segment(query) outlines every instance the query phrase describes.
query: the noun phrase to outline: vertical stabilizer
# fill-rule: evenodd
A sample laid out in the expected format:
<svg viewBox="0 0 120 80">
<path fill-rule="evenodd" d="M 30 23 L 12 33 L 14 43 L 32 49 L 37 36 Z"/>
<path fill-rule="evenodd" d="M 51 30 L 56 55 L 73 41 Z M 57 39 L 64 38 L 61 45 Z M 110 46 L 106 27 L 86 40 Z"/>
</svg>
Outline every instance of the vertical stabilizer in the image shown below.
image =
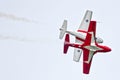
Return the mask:
<svg viewBox="0 0 120 80">
<path fill-rule="evenodd" d="M 63 51 L 65 55 L 67 53 L 69 45 L 70 40 L 69 39 L 69 34 L 66 34 L 64 45 L 64 51 Z"/>
</svg>

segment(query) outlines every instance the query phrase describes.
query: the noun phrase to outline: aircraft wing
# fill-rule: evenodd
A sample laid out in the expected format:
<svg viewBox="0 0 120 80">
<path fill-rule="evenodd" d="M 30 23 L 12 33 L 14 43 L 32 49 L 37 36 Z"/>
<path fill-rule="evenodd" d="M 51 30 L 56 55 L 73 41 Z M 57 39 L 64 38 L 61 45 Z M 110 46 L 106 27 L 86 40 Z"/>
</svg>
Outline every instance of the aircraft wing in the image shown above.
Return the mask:
<svg viewBox="0 0 120 80">
<path fill-rule="evenodd" d="M 82 52 L 82 50 L 78 48 L 74 48 L 74 50 L 73 61 L 78 62 L 79 62 Z"/>
<path fill-rule="evenodd" d="M 92 11 L 87 10 L 84 17 L 78 30 L 88 31 L 90 22 L 92 17 Z M 75 48 L 74 50 L 74 54 L 73 59 L 74 61 L 79 62 L 82 52 L 82 49 Z M 83 41 L 79 39 L 76 38 L 75 43 L 83 44 Z"/>
<path fill-rule="evenodd" d="M 95 51 L 92 50 L 90 50 L 90 46 L 89 45 L 91 45 L 92 42 L 92 37 L 94 42 L 93 34 L 87 33 L 86 39 L 84 44 L 85 45 L 85 49 L 83 49 L 83 73 L 85 73 L 85 74 L 89 74 L 90 68 L 91 66 L 92 59 L 94 54 L 95 54 Z M 88 46 L 87 46 L 88 45 Z"/>
<path fill-rule="evenodd" d="M 78 29 L 79 30 L 89 31 L 88 30 L 89 26 L 92 16 L 92 11 L 87 10 L 83 19 Z"/>
<path fill-rule="evenodd" d="M 87 33 L 86 39 L 83 45 L 85 45 L 85 49 L 83 49 L 83 73 L 88 74 L 89 74 L 90 69 L 93 56 L 95 52 L 94 51 L 90 51 L 89 48 L 90 48 L 89 45 L 91 45 L 92 37 L 93 36 L 89 33 Z M 87 45 L 88 45 L 88 46 L 87 47 Z"/>
<path fill-rule="evenodd" d="M 85 47 L 85 49 L 83 49 L 83 73 L 88 74 L 89 74 L 91 64 L 93 56 L 96 52 L 97 51 L 92 50 L 93 47 L 89 45 L 91 45 L 91 44 L 96 42 L 95 38 L 96 30 L 96 21 L 90 21 L 90 26 L 89 24 L 88 32 L 86 36 L 85 42 L 83 44 Z M 92 49 L 90 49 L 90 48 L 91 48 Z"/>
<path fill-rule="evenodd" d="M 93 56 L 95 53 L 96 52 L 90 51 L 86 49 L 86 50 L 83 51 L 83 73 L 88 74 L 89 74 L 90 69 Z"/>
<path fill-rule="evenodd" d="M 82 52 L 83 52 L 82 49 L 78 48 L 74 48 L 74 50 L 73 61 L 78 62 L 79 62 Z M 83 41 L 79 40 L 80 39 L 76 37 L 75 42 L 75 43 L 82 44 L 83 44 Z"/>
</svg>

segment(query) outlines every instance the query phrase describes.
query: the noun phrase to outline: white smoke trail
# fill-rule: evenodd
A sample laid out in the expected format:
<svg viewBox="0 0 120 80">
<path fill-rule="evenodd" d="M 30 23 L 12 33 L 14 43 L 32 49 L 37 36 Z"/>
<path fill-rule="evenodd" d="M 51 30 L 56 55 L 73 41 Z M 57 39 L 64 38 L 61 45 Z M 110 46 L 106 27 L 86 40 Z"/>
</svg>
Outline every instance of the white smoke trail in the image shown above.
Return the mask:
<svg viewBox="0 0 120 80">
<path fill-rule="evenodd" d="M 27 41 L 34 42 L 38 40 L 34 40 L 27 38 L 22 38 L 15 36 L 8 36 L 10 35 L 7 36 L 3 35 L 5 36 L 1 35 L 0 36 L 0 40 L 13 40 L 26 42 L 25 41 L 29 42 Z"/>
<path fill-rule="evenodd" d="M 10 35 L 12 36 L 8 35 L 4 35 L 0 34 L 0 41 L 15 41 L 25 43 L 38 43 L 39 44 L 40 43 L 42 45 L 49 45 L 47 44 L 51 45 L 56 44 L 58 43 L 54 40 L 46 37 L 47 38 L 43 37 L 42 38 L 40 37 L 41 38 L 37 37 L 36 38 L 30 37 L 24 37 L 16 36 Z"/>
<path fill-rule="evenodd" d="M 12 14 L 8 14 L 0 12 L 0 17 L 2 17 L 14 20 L 22 21 L 29 22 L 37 23 L 37 21 L 35 21 L 25 18 L 22 17 L 18 17 Z"/>
<path fill-rule="evenodd" d="M 12 36 L 8 35 L 1 35 L 0 33 L 0 40 L 13 40 L 23 42 L 37 42 L 44 43 L 49 42 L 48 38 L 43 38 L 45 39 L 37 37 L 36 38 L 30 37 L 26 37 L 14 36 L 10 35 Z"/>
</svg>

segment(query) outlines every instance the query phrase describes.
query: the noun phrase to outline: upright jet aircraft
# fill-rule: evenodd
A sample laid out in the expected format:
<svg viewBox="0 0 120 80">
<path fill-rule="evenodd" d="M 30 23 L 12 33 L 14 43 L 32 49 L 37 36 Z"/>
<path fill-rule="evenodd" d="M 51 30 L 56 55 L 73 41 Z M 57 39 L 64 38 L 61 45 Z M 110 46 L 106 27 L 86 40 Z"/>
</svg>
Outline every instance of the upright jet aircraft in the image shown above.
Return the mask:
<svg viewBox="0 0 120 80">
<path fill-rule="evenodd" d="M 67 31 L 67 20 L 64 20 L 62 27 L 60 29 L 60 33 L 59 38 L 61 39 L 63 38 L 65 33 L 67 33 L 65 37 L 64 48 L 63 50 L 64 54 L 67 54 L 68 48 L 69 46 L 74 47 L 74 53 L 73 60 L 77 62 L 79 62 L 82 52 L 83 54 L 83 73 L 85 74 L 89 74 L 91 64 L 94 53 L 95 55 L 98 52 L 108 52 L 112 50 L 109 47 L 100 45 L 98 44 L 103 43 L 103 40 L 101 38 L 97 37 L 96 36 L 96 21 L 91 21 L 92 15 L 92 11 L 88 10 L 87 10 L 83 19 L 81 23 L 79 28 L 78 28 L 77 32 L 73 31 Z M 75 38 L 75 43 L 70 43 L 69 36 L 69 34 L 74 36 Z"/>
</svg>

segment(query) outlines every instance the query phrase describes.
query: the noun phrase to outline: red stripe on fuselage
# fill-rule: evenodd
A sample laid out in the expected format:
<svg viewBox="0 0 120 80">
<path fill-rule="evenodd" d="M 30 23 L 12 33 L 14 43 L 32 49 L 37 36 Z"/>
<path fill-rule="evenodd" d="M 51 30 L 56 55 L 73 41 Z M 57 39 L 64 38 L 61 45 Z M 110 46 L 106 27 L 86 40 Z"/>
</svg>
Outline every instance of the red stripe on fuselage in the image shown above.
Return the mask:
<svg viewBox="0 0 120 80">
<path fill-rule="evenodd" d="M 78 32 L 89 33 L 87 31 L 79 29 L 79 30 L 76 31 Z"/>
</svg>

